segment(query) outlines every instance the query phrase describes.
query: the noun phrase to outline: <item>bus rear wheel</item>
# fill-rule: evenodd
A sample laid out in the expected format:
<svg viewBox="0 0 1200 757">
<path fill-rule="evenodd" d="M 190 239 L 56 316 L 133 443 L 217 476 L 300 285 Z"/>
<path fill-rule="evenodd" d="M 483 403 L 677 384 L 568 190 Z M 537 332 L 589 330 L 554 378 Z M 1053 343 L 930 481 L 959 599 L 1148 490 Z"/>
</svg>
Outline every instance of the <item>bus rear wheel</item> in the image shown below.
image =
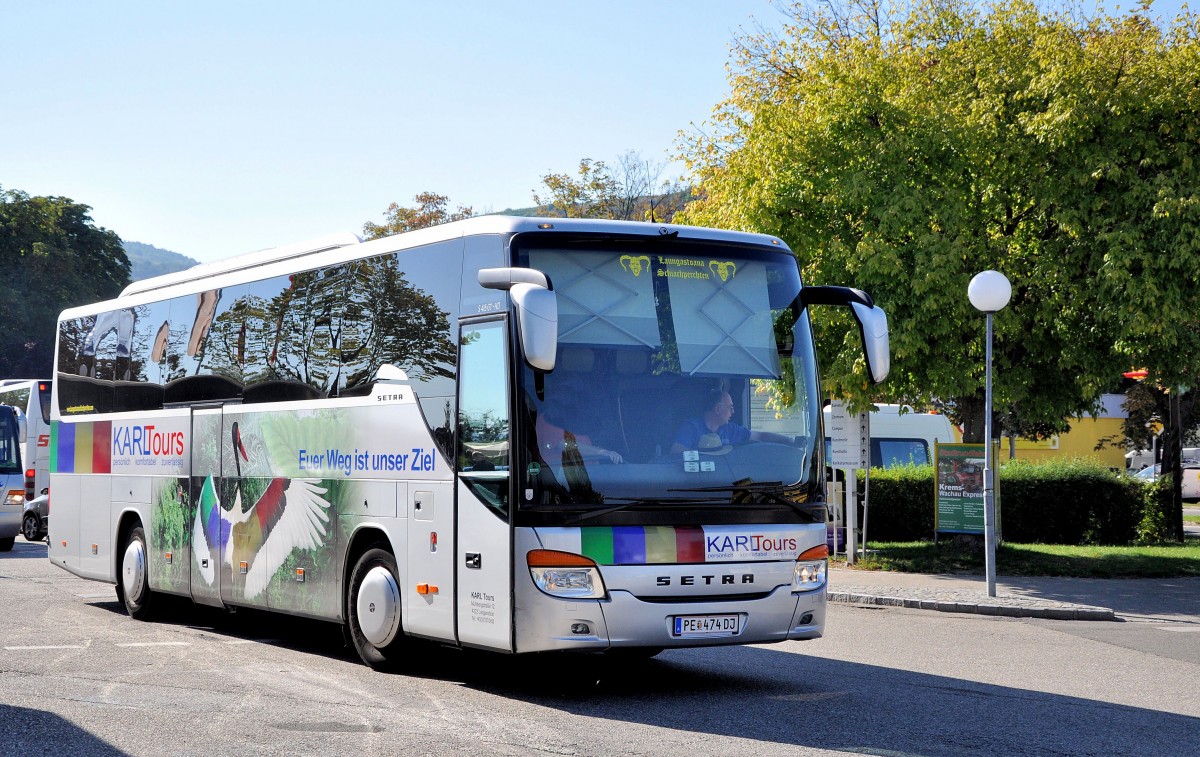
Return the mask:
<svg viewBox="0 0 1200 757">
<path fill-rule="evenodd" d="M 356 561 L 347 586 L 346 604 L 349 635 L 361 659 L 374 670 L 392 670 L 399 662 L 406 639 L 401 629 L 401 602 L 396 561 L 391 552 L 380 548 L 371 548 Z"/>
<path fill-rule="evenodd" d="M 153 595 L 149 588 L 146 540 L 143 528 L 138 525 L 129 530 L 126 538 L 120 573 L 116 589 L 118 598 L 122 601 L 128 614 L 135 619 L 148 621 L 151 617 L 151 608 Z"/>
</svg>

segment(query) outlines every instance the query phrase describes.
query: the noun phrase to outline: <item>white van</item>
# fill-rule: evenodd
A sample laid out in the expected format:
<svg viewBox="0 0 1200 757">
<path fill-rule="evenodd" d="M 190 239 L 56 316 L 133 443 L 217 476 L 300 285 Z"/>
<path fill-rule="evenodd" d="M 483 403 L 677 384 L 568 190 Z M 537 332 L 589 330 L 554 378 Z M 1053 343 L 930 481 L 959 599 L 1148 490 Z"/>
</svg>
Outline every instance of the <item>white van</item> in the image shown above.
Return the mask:
<svg viewBox="0 0 1200 757">
<path fill-rule="evenodd" d="M 883 404 L 870 414 L 870 430 L 871 442 L 870 461 L 872 467 L 895 467 L 910 464 L 924 465 L 933 463 L 935 443 L 958 443 L 962 436 L 946 416 L 934 413 L 919 413 L 906 406 L 901 414 L 901 405 Z M 824 409 L 824 424 L 829 426 L 832 410 L 827 405 Z M 826 436 L 826 451 L 828 459 L 831 444 L 830 439 Z"/>
<path fill-rule="evenodd" d="M 1125 456 L 1127 472 L 1136 473 L 1156 464 L 1157 450 L 1136 450 L 1127 452 Z M 1200 463 L 1200 448 L 1185 448 L 1181 449 L 1181 461 L 1185 464 L 1191 464 Z"/>
</svg>

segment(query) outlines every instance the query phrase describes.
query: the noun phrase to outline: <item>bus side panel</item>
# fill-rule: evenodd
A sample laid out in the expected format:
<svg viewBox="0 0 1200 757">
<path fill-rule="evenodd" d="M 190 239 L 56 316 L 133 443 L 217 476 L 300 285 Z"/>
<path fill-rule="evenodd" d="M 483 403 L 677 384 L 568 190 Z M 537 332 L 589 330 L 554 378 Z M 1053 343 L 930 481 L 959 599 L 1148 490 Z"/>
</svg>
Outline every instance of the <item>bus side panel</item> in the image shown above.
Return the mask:
<svg viewBox="0 0 1200 757">
<path fill-rule="evenodd" d="M 112 583 L 116 582 L 115 562 L 113 558 L 113 527 L 110 476 L 102 474 L 77 475 L 80 484 L 79 503 L 79 575 Z M 52 506 L 57 509 L 57 491 L 52 498 Z"/>
<path fill-rule="evenodd" d="M 110 545 L 107 549 L 109 556 L 103 566 L 98 563 L 96 567 L 104 567 L 113 571 L 112 580 L 116 580 L 123 555 L 113 553 L 118 547 L 122 534 L 117 532 L 124 514 L 128 512 L 137 513 L 137 520 L 141 523 L 146 541 L 146 562 L 147 578 L 152 589 L 160 588 L 155 584 L 155 576 L 159 571 L 161 551 L 155 543 L 151 517 L 150 496 L 150 478 L 143 476 L 108 476 L 110 496 L 103 509 L 108 512 L 104 524 L 97 522 L 97 529 L 103 525 Z M 84 539 L 85 545 L 81 561 L 86 569 L 90 545 L 86 532 L 86 528 L 92 514 L 89 507 L 85 507 L 81 521 L 81 535 Z M 89 486 L 84 484 L 84 492 L 89 491 Z"/>
<path fill-rule="evenodd" d="M 200 409 L 192 412 L 190 438 L 187 446 L 190 456 L 189 495 L 186 509 L 185 538 L 191 545 L 189 562 L 190 590 L 193 601 L 210 606 L 222 606 L 220 591 L 222 572 L 219 543 L 220 531 L 218 490 L 221 475 L 219 445 L 222 435 L 222 417 L 220 409 Z"/>
<path fill-rule="evenodd" d="M 348 533 L 338 531 L 344 514 L 399 526 L 388 530 L 400 573 L 415 576 L 401 583 L 405 631 L 444 640 L 454 640 L 454 562 L 453 503 L 449 464 L 436 451 L 409 387 L 382 385 L 366 400 L 316 406 L 306 401 L 225 407 L 222 428 L 214 435 L 220 439 L 222 477 L 200 495 L 220 524 L 221 596 L 229 604 L 267 607 L 281 612 L 332 619 L 340 618 Z M 418 597 L 416 583 L 423 583 L 427 591 Z M 410 525 L 419 519 L 421 528 Z"/>
<path fill-rule="evenodd" d="M 338 571 L 335 584 L 339 591 L 335 620 L 344 623 L 341 604 L 346 585 L 355 566 L 346 561 L 346 551 L 360 529 L 368 529 L 376 534 L 382 533 L 394 555 L 401 556 L 397 559 L 398 581 L 401 587 L 410 585 L 407 579 L 407 563 L 402 559 L 407 541 L 407 509 L 398 505 L 408 501 L 408 482 L 355 480 L 350 482 L 345 500 L 339 505 L 337 518 L 338 560 Z M 402 616 L 407 613 L 409 592 L 401 591 L 401 606 Z M 372 543 L 378 536 L 369 536 Z"/>
<path fill-rule="evenodd" d="M 49 555 L 51 562 L 73 573 L 78 574 L 79 566 L 80 483 L 80 477 L 72 474 L 54 473 L 51 477 L 51 486 L 54 492 L 53 499 L 53 516 L 49 521 Z"/>
<path fill-rule="evenodd" d="M 400 590 L 408 595 L 407 612 L 403 621 L 405 632 L 448 641 L 456 640 L 455 617 L 455 547 L 453 487 L 450 481 L 409 481 L 408 555 L 407 564 L 411 583 Z M 436 452 L 423 453 L 440 466 L 449 466 Z"/>
<path fill-rule="evenodd" d="M 39 422 L 38 426 L 39 430 L 35 438 L 31 436 L 34 452 L 34 458 L 32 463 L 26 463 L 26 467 L 32 467 L 35 471 L 35 482 L 34 493 L 36 497 L 49 487 L 49 458 L 50 434 L 49 427 Z"/>
<path fill-rule="evenodd" d="M 35 480 L 34 492 L 35 496 L 40 495 L 44 489 L 49 488 L 49 466 L 51 433 L 50 427 L 42 417 L 41 408 L 41 392 L 35 388 L 31 397 L 30 408 L 27 413 L 28 421 L 28 448 L 31 458 L 26 460 L 24 464 L 27 469 L 32 468 L 35 472 Z M 50 392 L 48 387 L 46 393 Z"/>
<path fill-rule="evenodd" d="M 511 530 L 508 523 L 480 501 L 467 485 L 460 481 L 457 488 L 458 502 L 458 595 L 457 604 L 459 641 L 465 645 L 474 645 L 504 651 L 512 651 L 512 565 Z"/>
<path fill-rule="evenodd" d="M 150 487 L 150 518 L 146 531 L 149 555 L 149 578 L 151 589 L 186 596 L 190 596 L 191 534 L 189 528 L 191 523 L 188 517 L 187 477 L 157 477 L 145 478 Z"/>
</svg>

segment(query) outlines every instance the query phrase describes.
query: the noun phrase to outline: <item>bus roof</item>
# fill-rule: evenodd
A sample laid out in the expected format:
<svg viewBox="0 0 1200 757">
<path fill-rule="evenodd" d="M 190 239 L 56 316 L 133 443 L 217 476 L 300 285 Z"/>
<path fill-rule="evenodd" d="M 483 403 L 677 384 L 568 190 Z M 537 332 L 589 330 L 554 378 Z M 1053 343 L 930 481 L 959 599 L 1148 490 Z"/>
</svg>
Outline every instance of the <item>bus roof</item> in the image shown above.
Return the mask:
<svg viewBox="0 0 1200 757">
<path fill-rule="evenodd" d="M 545 230 L 644 235 L 677 232 L 681 237 L 772 245 L 788 249 L 777 237 L 753 233 L 728 231 L 698 227 L 630 221 L 486 215 L 426 228 L 367 242 L 350 232 L 343 232 L 277 248 L 269 248 L 195 266 L 189 269 L 131 283 L 119 294 L 122 298 L 258 267 L 283 260 L 294 260 L 362 244 L 361 254 L 342 255 L 338 257 L 352 258 L 415 247 L 470 235 L 499 234 Z"/>
</svg>

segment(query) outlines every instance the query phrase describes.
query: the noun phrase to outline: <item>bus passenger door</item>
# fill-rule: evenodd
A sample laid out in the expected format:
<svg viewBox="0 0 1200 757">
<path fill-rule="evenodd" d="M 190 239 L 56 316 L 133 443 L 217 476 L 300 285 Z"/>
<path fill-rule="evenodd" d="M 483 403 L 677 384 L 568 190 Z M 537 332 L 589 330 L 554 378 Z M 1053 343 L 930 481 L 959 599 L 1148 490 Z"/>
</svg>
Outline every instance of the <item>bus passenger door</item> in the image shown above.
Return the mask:
<svg viewBox="0 0 1200 757">
<path fill-rule="evenodd" d="M 222 473 L 220 441 L 225 438 L 223 412 L 219 406 L 193 410 L 191 426 L 191 469 L 188 517 L 185 527 L 190 530 L 192 546 L 191 571 L 191 594 L 194 601 L 200 604 L 222 607 L 221 593 L 222 569 L 220 541 L 222 532 L 219 494 Z"/>
<path fill-rule="evenodd" d="M 457 453 L 458 460 L 456 566 L 458 578 L 457 608 L 459 641 L 464 645 L 512 652 L 512 531 L 509 518 L 510 466 L 510 391 L 508 359 L 509 347 L 507 320 L 503 318 L 465 323 L 460 326 L 460 354 Z"/>
</svg>

